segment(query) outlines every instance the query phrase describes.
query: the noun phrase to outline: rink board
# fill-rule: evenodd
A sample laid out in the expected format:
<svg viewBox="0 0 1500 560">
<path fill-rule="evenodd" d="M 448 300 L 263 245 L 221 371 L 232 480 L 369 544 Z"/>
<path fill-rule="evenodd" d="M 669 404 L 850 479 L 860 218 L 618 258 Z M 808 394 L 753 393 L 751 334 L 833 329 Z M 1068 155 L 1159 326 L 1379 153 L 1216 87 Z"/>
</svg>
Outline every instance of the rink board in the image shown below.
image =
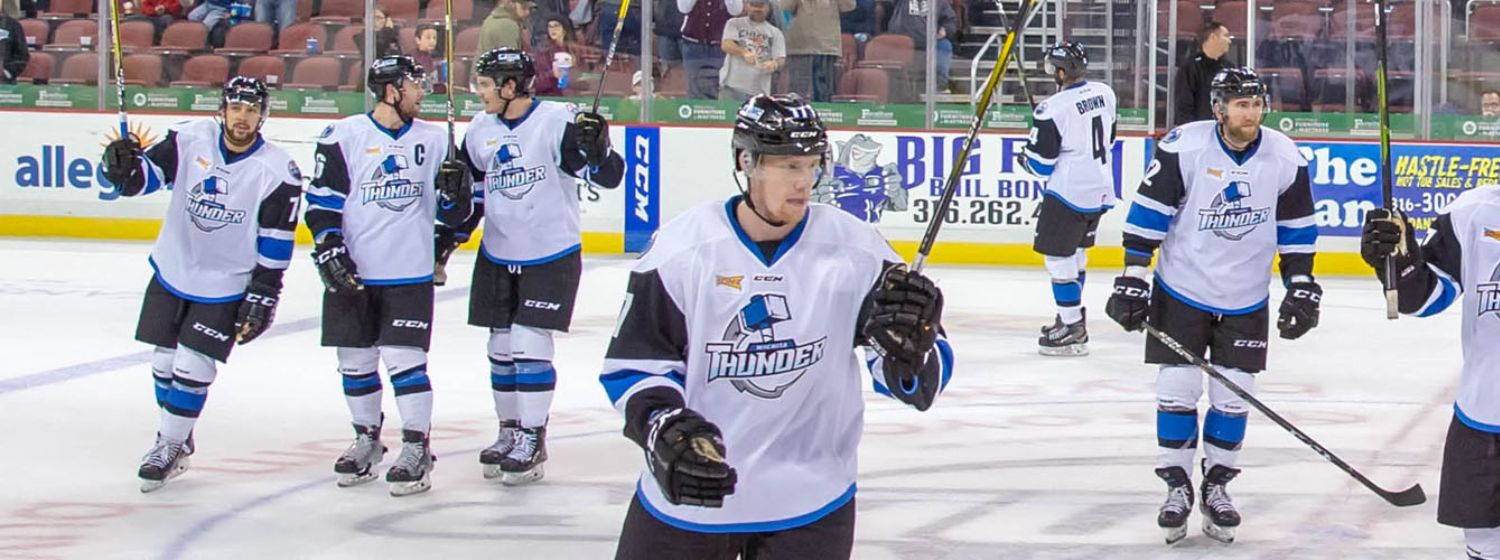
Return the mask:
<svg viewBox="0 0 1500 560">
<path fill-rule="evenodd" d="M 814 196 L 874 223 L 904 255 L 911 256 L 930 219 L 946 221 L 931 262 L 961 264 L 1039 265 L 1041 261 L 1029 248 L 1045 181 L 1020 171 L 1014 160 L 1027 140 L 1021 135 L 984 134 L 966 162 L 954 205 L 940 217 L 936 209 L 941 187 L 961 147 L 964 136 L 955 132 L 833 130 L 833 166 Z M 0 235 L 129 239 L 154 239 L 168 196 L 123 198 L 101 175 L 97 162 L 102 148 L 115 133 L 112 119 L 104 114 L 0 111 L 0 194 Z M 611 129 L 612 144 L 627 158 L 626 183 L 616 190 L 579 186 L 585 250 L 602 253 L 642 250 L 659 225 L 691 207 L 733 195 L 738 189 L 731 175 L 730 128 L 701 126 L 616 126 Z M 1372 142 L 1298 141 L 1310 163 L 1320 229 L 1318 271 L 1323 274 L 1369 274 L 1357 255 L 1357 235 L 1364 211 L 1379 205 L 1378 145 Z M 1422 224 L 1465 189 L 1500 179 L 1500 145 L 1410 143 L 1393 146 L 1397 204 Z M 1091 262 L 1107 266 L 1121 263 L 1120 239 L 1127 206 L 1141 180 L 1153 145 L 1149 137 L 1121 137 L 1108 152 L 1119 204 L 1103 218 Z M 307 175 L 312 172 L 315 141 L 330 119 L 273 116 L 263 131 L 268 139 L 288 150 Z M 132 129 L 149 141 L 162 137 L 169 127 L 189 115 L 132 115 Z"/>
</svg>

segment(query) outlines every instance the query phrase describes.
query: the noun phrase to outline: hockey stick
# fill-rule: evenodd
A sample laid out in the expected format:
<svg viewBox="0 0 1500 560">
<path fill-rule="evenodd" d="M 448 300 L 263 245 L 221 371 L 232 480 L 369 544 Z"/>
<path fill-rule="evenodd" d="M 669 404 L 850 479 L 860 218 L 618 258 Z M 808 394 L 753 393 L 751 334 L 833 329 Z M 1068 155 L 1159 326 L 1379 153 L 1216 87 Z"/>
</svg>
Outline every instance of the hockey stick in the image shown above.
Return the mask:
<svg viewBox="0 0 1500 560">
<path fill-rule="evenodd" d="M 110 17 L 114 78 L 117 96 L 120 139 L 129 139 L 129 131 L 126 108 L 125 81 L 123 70 L 121 41 L 120 34 L 120 18 L 118 2 L 110 2 Z"/>
<path fill-rule="evenodd" d="M 600 71 L 594 99 L 591 112 L 597 113 L 599 108 L 606 77 L 615 55 L 622 32 L 628 9 L 630 4 L 630 0 L 622 0 L 617 16 L 617 20 L 612 33 L 612 38 L 602 67 Z"/>
<path fill-rule="evenodd" d="M 1025 27 L 1037 0 L 1022 0 L 1017 19 L 1017 25 L 1008 30 L 996 63 L 984 84 L 978 106 L 972 119 L 966 140 L 958 156 L 953 159 L 943 192 L 922 239 L 911 267 L 913 271 L 920 272 L 924 267 L 948 209 L 952 204 L 964 166 L 975 143 L 1003 74 L 1014 47 Z"/>
<path fill-rule="evenodd" d="M 446 116 L 448 148 L 447 159 L 451 160 L 455 158 L 456 151 L 455 140 L 455 121 L 453 73 L 454 36 L 453 17 L 453 0 L 445 0 L 445 49 L 444 60 L 445 70 Z"/>
<path fill-rule="evenodd" d="M 1309 447 L 1392 505 L 1400 507 L 1419 505 L 1426 501 L 1425 494 L 1419 483 L 1397 493 L 1381 488 L 1347 463 L 1282 417 L 1252 395 L 1230 380 L 1202 358 L 1193 354 L 1172 338 L 1149 324 L 1144 324 L 1144 328 L 1149 334 L 1224 386 Z"/>
<path fill-rule="evenodd" d="M 1012 52 L 1012 58 L 1014 62 L 1017 73 L 1017 78 L 1020 84 L 1029 106 L 1034 114 L 1037 106 L 1036 102 L 1029 89 L 1025 75 L 1024 65 L 1020 57 L 1020 49 L 1014 49 Z M 995 4 L 1001 21 L 1002 25 L 1008 29 L 1010 28 L 1010 23 L 1005 14 L 1004 8 L 1000 0 L 996 0 Z"/>
<path fill-rule="evenodd" d="M 1388 66 L 1387 51 L 1387 19 L 1386 0 L 1376 0 L 1375 5 L 1376 15 L 1375 24 L 1377 65 L 1376 69 L 1377 99 L 1380 128 L 1381 186 L 1382 204 L 1385 209 L 1393 209 L 1393 185 L 1391 168 L 1389 111 L 1388 104 L 1387 73 Z M 1387 320 L 1398 319 L 1398 297 L 1394 259 L 1387 258 L 1384 264 L 1383 287 L 1385 295 Z M 1402 218 L 1401 228 L 1409 227 Z M 1398 245 L 1398 251 L 1404 249 L 1404 245 Z"/>
</svg>

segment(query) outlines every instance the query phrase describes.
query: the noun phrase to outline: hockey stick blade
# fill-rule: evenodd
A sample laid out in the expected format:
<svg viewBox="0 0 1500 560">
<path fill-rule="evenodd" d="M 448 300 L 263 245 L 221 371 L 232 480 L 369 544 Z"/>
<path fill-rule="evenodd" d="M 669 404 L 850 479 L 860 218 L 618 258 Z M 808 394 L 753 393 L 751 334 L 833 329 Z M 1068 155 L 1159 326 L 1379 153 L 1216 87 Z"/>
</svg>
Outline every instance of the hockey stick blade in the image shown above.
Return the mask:
<svg viewBox="0 0 1500 560">
<path fill-rule="evenodd" d="M 1400 492 L 1392 492 L 1380 487 L 1346 462 L 1271 409 L 1257 398 L 1229 379 L 1202 358 L 1189 351 L 1176 340 L 1149 324 L 1144 324 L 1144 328 L 1148 334 L 1191 363 L 1299 440 L 1310 447 L 1315 452 L 1392 505 L 1399 507 L 1406 507 L 1420 504 L 1426 501 L 1425 493 L 1418 484 Z"/>
</svg>

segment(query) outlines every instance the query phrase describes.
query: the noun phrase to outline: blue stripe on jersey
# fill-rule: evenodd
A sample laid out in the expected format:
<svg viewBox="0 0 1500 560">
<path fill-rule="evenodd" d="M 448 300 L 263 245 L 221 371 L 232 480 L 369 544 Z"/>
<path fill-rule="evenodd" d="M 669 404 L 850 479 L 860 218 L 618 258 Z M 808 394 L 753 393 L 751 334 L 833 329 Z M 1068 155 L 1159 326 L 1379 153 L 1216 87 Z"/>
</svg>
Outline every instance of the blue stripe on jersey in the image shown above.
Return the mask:
<svg viewBox="0 0 1500 560">
<path fill-rule="evenodd" d="M 1458 290 L 1453 281 L 1441 274 L 1434 273 L 1439 282 L 1436 288 L 1438 293 L 1436 299 L 1432 299 L 1414 314 L 1419 317 L 1428 317 L 1440 313 L 1450 307 L 1453 302 L 1457 300 Z"/>
<path fill-rule="evenodd" d="M 1473 419 L 1466 415 L 1456 403 L 1454 405 L 1454 412 L 1457 419 L 1468 427 L 1481 431 L 1494 434 L 1500 434 L 1500 425 L 1487 424 Z"/>
<path fill-rule="evenodd" d="M 950 345 L 946 339 L 940 339 L 936 341 L 936 346 L 941 360 L 942 372 L 940 389 L 945 389 L 952 375 L 954 363 L 954 357 L 952 349 Z"/>
<path fill-rule="evenodd" d="M 1167 285 L 1158 274 L 1154 279 L 1154 285 L 1162 289 L 1176 299 L 1194 308 L 1212 313 L 1224 315 L 1245 315 L 1256 311 L 1266 306 L 1269 300 L 1269 296 L 1257 303 L 1240 309 L 1224 309 L 1200 303 L 1184 296 Z"/>
<path fill-rule="evenodd" d="M 548 263 L 562 258 L 581 250 L 581 244 L 576 244 L 566 248 L 556 253 L 534 259 L 522 261 L 517 261 L 502 259 L 489 254 L 481 243 L 480 252 L 485 258 L 498 265 L 505 266 L 530 266 Z"/>
<path fill-rule="evenodd" d="M 366 113 L 366 114 L 374 128 L 395 140 L 399 140 L 404 134 L 410 130 L 414 121 L 405 121 L 399 130 L 393 131 L 385 127 L 373 118 L 373 113 Z"/>
<path fill-rule="evenodd" d="M 1044 190 L 1043 193 L 1045 196 L 1049 196 L 1073 210 L 1080 213 L 1089 214 L 1098 213 L 1110 209 L 1112 205 L 1107 204 L 1092 208 L 1075 205 L 1059 194 L 1050 190 Z"/>
<path fill-rule="evenodd" d="M 263 236 L 257 237 L 257 249 L 259 254 L 269 259 L 281 261 L 289 261 L 292 257 L 294 244 L 292 240 L 283 239 L 279 239 Z"/>
<path fill-rule="evenodd" d="M 433 275 L 428 275 L 420 277 L 393 279 L 363 279 L 363 284 L 370 286 L 388 286 L 414 284 L 433 281 Z"/>
<path fill-rule="evenodd" d="M 1134 225 L 1141 228 L 1166 233 L 1169 227 L 1171 216 L 1139 204 L 1132 204 L 1126 219 L 1127 223 Z"/>
<path fill-rule="evenodd" d="M 159 268 L 155 262 L 153 257 L 148 257 L 148 262 L 155 273 L 156 280 L 170 293 L 180 298 L 194 302 L 210 304 L 235 302 L 240 300 L 244 297 L 243 293 L 234 295 L 216 298 L 211 298 L 195 296 L 182 291 L 174 287 L 162 276 Z"/>
<path fill-rule="evenodd" d="M 149 158 L 143 158 L 146 172 L 146 183 L 142 194 L 149 194 L 158 190 L 162 187 L 161 177 L 159 167 L 152 162 Z"/>
<path fill-rule="evenodd" d="M 307 200 L 312 206 L 331 210 L 342 211 L 345 203 L 345 198 L 341 196 L 321 196 L 310 194 L 305 195 Z"/>
<path fill-rule="evenodd" d="M 1027 156 L 1029 168 L 1039 176 L 1047 177 L 1053 174 L 1055 170 L 1055 164 L 1049 165 L 1029 155 Z"/>
<path fill-rule="evenodd" d="M 743 230 L 735 213 L 735 205 L 745 197 L 742 195 L 735 195 L 726 202 L 725 207 L 729 223 L 739 239 L 749 252 L 769 268 L 783 255 L 791 249 L 799 239 L 812 213 L 806 212 L 803 218 L 781 242 L 775 254 L 768 259 L 760 249 L 757 243 L 753 242 Z"/>
<path fill-rule="evenodd" d="M 1276 228 L 1277 238 L 1277 244 L 1282 246 L 1301 245 L 1311 245 L 1315 244 L 1318 238 L 1317 226 L 1309 226 L 1297 228 L 1292 228 L 1279 226 Z"/>
<path fill-rule="evenodd" d="M 750 523 L 706 524 L 687 521 L 674 518 L 659 510 L 646 498 L 638 481 L 637 500 L 647 512 L 659 521 L 676 528 L 692 532 L 716 534 L 772 532 L 798 528 L 815 522 L 849 503 L 856 493 L 856 485 L 852 484 L 845 492 L 826 505 L 809 513 L 787 519 L 771 521 Z"/>
<path fill-rule="evenodd" d="M 600 376 L 600 381 L 606 391 L 608 397 L 612 403 L 616 402 L 635 385 L 649 378 L 666 378 L 681 387 L 685 386 L 685 374 L 674 370 L 662 375 L 654 374 L 642 371 L 625 369 L 608 373 Z"/>
</svg>

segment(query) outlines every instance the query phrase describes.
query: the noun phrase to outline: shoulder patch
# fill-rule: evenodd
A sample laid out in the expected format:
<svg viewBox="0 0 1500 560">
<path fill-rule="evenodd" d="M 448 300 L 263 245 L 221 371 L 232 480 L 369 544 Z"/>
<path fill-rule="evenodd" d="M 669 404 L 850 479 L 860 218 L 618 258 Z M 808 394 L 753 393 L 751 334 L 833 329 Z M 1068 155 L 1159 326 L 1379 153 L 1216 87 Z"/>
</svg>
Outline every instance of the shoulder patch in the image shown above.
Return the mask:
<svg viewBox="0 0 1500 560">
<path fill-rule="evenodd" d="M 1036 106 L 1034 113 L 1035 116 L 1038 117 L 1045 115 L 1048 109 L 1048 102 L 1044 102 Z"/>
<path fill-rule="evenodd" d="M 328 125 L 322 132 L 319 137 L 321 139 L 325 139 L 331 137 L 334 131 L 334 125 Z"/>
<path fill-rule="evenodd" d="M 1162 140 L 1161 143 L 1166 144 L 1174 142 L 1180 138 L 1182 134 L 1182 131 L 1180 127 L 1172 129 Z"/>
</svg>

